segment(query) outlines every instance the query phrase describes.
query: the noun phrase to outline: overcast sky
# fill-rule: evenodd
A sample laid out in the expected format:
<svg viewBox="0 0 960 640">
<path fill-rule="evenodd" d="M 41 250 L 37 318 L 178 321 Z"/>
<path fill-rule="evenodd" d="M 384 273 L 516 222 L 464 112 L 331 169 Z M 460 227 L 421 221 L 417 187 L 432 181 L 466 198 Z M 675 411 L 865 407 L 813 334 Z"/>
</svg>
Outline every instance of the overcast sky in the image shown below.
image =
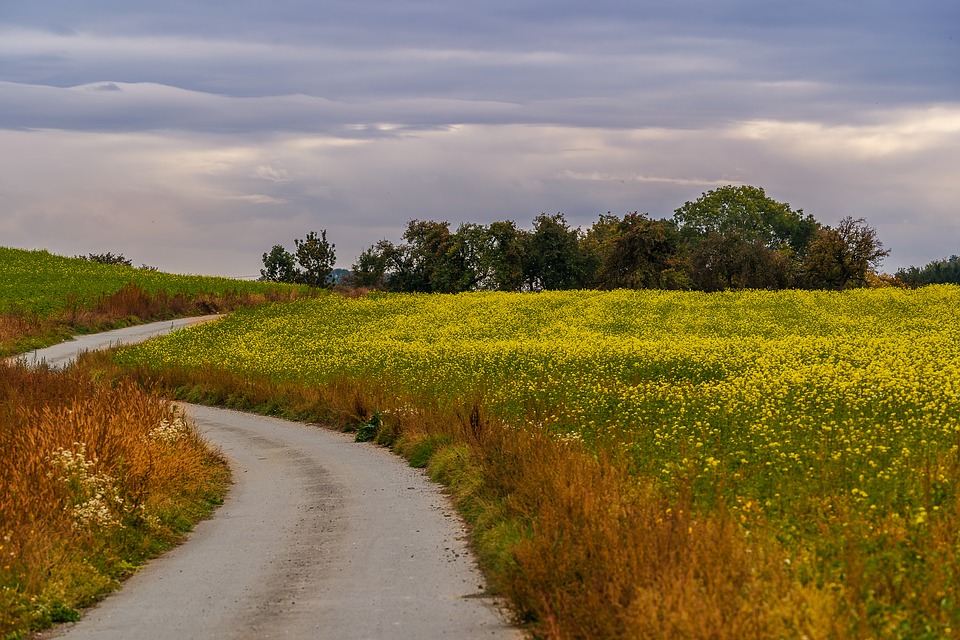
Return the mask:
<svg viewBox="0 0 960 640">
<path fill-rule="evenodd" d="M 891 252 L 885 271 L 960 253 L 960 5 L 956 0 L 589 0 L 234 0 L 230 2 L 111 0 L 5 0 L 0 3 L 0 245 L 44 249 L 68 255 L 110 251 L 170 272 L 257 276 L 265 250 L 323 228 L 336 246 L 339 266 L 348 267 L 362 250 L 383 237 L 396 241 L 413 218 L 485 223 L 510 218 L 526 229 L 537 214 L 563 212 L 574 226 L 590 226 L 600 213 L 646 212 L 661 219 L 701 193 L 726 184 L 751 184 L 830 225 L 845 216 L 865 217 Z"/>
</svg>

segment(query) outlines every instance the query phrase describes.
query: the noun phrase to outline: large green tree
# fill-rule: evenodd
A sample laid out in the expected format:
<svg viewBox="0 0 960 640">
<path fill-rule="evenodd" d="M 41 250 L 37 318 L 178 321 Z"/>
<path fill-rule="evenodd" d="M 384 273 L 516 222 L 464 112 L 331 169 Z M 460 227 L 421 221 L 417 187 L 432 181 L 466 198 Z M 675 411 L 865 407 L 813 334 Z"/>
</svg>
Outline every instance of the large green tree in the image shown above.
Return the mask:
<svg viewBox="0 0 960 640">
<path fill-rule="evenodd" d="M 586 234 L 582 243 L 593 264 L 594 281 L 593 286 L 603 289 L 626 288 L 663 288 L 669 285 L 664 275 L 678 264 L 679 238 L 674 224 L 667 220 L 653 220 L 646 214 L 634 212 L 625 215 L 622 219 L 612 214 L 602 215 Z"/>
<path fill-rule="evenodd" d="M 483 288 L 504 291 L 519 291 L 523 288 L 524 278 L 524 264 L 529 233 L 517 227 L 514 221 L 506 220 L 492 222 L 488 228 L 489 249 L 483 260 L 486 278 L 483 282 Z"/>
<path fill-rule="evenodd" d="M 465 223 L 460 225 L 456 233 L 452 234 L 443 245 L 440 259 L 432 275 L 431 283 L 433 291 L 453 293 L 485 288 L 482 284 L 489 280 L 489 269 L 486 263 L 486 255 L 492 250 L 488 227 L 473 223 Z"/>
<path fill-rule="evenodd" d="M 553 215 L 542 214 L 534 219 L 532 232 L 527 237 L 523 270 L 525 285 L 529 290 L 561 290 L 586 287 L 593 276 L 589 272 L 590 261 L 580 245 L 581 235 L 579 229 L 572 229 L 561 212 Z"/>
<path fill-rule="evenodd" d="M 365 250 L 359 255 L 356 262 L 352 265 L 349 283 L 356 287 L 370 287 L 380 289 L 386 289 L 386 281 L 391 259 L 395 251 L 393 244 L 384 239 Z"/>
<path fill-rule="evenodd" d="M 321 230 L 320 235 L 315 232 L 309 232 L 304 239 L 295 239 L 295 255 L 300 268 L 297 279 L 301 283 L 316 287 L 326 287 L 331 285 L 330 276 L 335 263 L 335 245 L 327 240 L 326 230 Z"/>
<path fill-rule="evenodd" d="M 820 225 L 813 217 L 768 197 L 762 188 L 746 185 L 739 186 L 729 185 L 703 193 L 698 200 L 687 202 L 675 211 L 674 220 L 683 241 L 683 249 L 690 280 L 697 288 L 708 290 L 735 288 L 781 288 L 795 285 L 801 262 Z"/>
<path fill-rule="evenodd" d="M 436 278 L 436 272 L 443 265 L 452 240 L 448 222 L 411 220 L 408 225 L 403 237 L 406 242 L 404 249 L 409 267 L 406 274 L 410 281 L 404 290 L 410 291 L 431 292 L 436 291 L 435 286 L 440 284 Z M 455 278 L 455 276 L 449 275 L 446 277 Z"/>
<path fill-rule="evenodd" d="M 714 233 L 720 234 L 735 233 L 748 242 L 759 241 L 775 250 L 790 248 L 796 254 L 802 256 L 819 225 L 811 215 L 804 215 L 802 209 L 793 210 L 787 203 L 778 202 L 768 197 L 762 188 L 747 185 L 739 186 L 729 185 L 703 193 L 699 199 L 687 202 L 675 211 L 674 220 L 684 238 L 702 238 Z"/>
<path fill-rule="evenodd" d="M 270 252 L 262 254 L 262 261 L 265 267 L 260 270 L 261 280 L 276 282 L 281 282 L 292 283 L 297 280 L 296 258 L 281 245 L 274 245 Z"/>
</svg>

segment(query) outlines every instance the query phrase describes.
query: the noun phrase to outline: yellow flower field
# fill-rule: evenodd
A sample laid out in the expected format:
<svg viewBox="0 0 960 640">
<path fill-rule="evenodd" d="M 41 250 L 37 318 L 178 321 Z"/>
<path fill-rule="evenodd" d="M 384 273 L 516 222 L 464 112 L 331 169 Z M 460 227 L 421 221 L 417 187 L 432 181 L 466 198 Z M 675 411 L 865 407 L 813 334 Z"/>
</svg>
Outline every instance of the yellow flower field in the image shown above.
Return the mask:
<svg viewBox="0 0 960 640">
<path fill-rule="evenodd" d="M 831 292 L 788 291 L 709 294 L 652 291 L 554 292 L 537 294 L 377 295 L 355 300 L 332 296 L 241 311 L 224 320 L 119 352 L 123 364 L 222 366 L 232 371 L 320 385 L 343 376 L 377 381 L 424 404 L 445 405 L 473 398 L 510 429 L 545 430 L 561 442 L 576 441 L 597 455 L 612 456 L 639 481 L 652 482 L 665 497 L 686 494 L 699 513 L 727 512 L 746 534 L 776 540 L 797 583 L 837 595 L 867 625 L 868 635 L 948 636 L 960 626 L 960 522 L 957 490 L 960 464 L 960 287 L 937 286 L 914 290 L 884 289 Z M 416 410 L 405 406 L 382 406 L 383 411 Z"/>
</svg>

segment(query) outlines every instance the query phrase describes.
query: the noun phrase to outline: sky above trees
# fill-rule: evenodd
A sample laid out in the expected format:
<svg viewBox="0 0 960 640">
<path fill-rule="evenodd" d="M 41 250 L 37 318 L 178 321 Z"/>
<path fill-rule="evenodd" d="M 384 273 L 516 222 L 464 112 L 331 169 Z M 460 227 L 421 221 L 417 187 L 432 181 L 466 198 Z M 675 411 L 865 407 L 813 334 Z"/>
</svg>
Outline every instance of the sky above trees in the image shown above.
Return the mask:
<svg viewBox="0 0 960 640">
<path fill-rule="evenodd" d="M 343 267 L 380 238 L 398 239 L 413 218 L 483 223 L 510 218 L 525 227 L 539 214 L 563 212 L 570 224 L 589 226 L 599 213 L 639 211 L 664 219 L 702 193 L 726 184 L 751 184 L 830 225 L 847 216 L 867 218 L 891 253 L 883 267 L 887 272 L 958 253 L 960 186 L 960 4 L 940 1 L 723 1 L 579 2 L 530 0 L 371 2 L 283 0 L 222 3 L 56 1 L 4 3 L 0 12 L 0 244 L 72 254 L 113 251 L 168 271 L 257 276 L 263 251 L 313 230 L 326 229 Z"/>
</svg>

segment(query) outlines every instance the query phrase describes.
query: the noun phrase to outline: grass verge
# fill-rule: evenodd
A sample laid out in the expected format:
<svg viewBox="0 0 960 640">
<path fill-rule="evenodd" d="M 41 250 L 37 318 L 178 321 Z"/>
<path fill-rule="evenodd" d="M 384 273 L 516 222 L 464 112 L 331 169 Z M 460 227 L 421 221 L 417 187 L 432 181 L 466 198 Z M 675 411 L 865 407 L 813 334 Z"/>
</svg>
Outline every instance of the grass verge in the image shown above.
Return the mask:
<svg viewBox="0 0 960 640">
<path fill-rule="evenodd" d="M 0 487 L 0 638 L 11 640 L 59 622 L 77 620 L 79 611 L 118 586 L 118 581 L 146 559 L 170 547 L 220 503 L 228 482 L 228 469 L 217 453 L 213 454 L 168 401 L 133 384 L 124 382 L 114 387 L 98 383 L 83 369 L 75 367 L 64 373 L 0 364 Z"/>
<path fill-rule="evenodd" d="M 217 277 L 181 275 L 117 265 L 104 264 L 37 251 L 0 247 L 0 358 L 50 345 L 76 334 L 100 331 L 156 320 L 223 312 L 276 300 L 288 300 L 311 294 L 308 287 L 256 281 L 244 281 Z"/>
</svg>

